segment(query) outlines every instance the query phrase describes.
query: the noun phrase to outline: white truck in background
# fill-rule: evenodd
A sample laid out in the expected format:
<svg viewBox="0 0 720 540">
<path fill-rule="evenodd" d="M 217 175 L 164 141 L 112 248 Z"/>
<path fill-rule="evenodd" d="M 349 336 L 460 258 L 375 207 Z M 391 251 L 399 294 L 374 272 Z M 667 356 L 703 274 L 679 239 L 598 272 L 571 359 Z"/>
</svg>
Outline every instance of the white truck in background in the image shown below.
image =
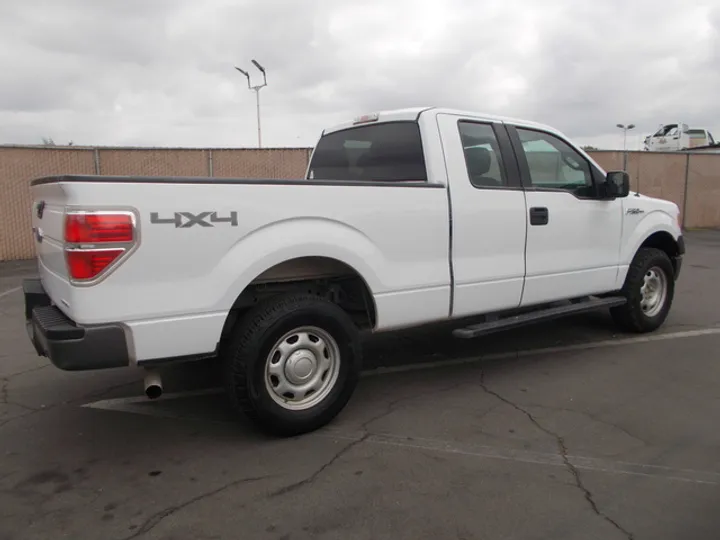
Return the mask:
<svg viewBox="0 0 720 540">
<path fill-rule="evenodd" d="M 691 150 L 698 148 L 715 147 L 716 143 L 711 133 L 707 130 L 703 128 L 689 128 L 687 124 L 682 123 L 662 124 L 657 132 L 652 135 L 647 136 L 644 141 L 644 150 L 649 151 L 666 152 Z"/>
<path fill-rule="evenodd" d="M 35 349 L 63 370 L 80 370 L 137 366 L 147 368 L 146 391 L 151 398 L 162 392 L 155 368 L 162 364 L 203 359 L 222 362 L 227 393 L 232 403 L 268 432 L 289 436 L 317 429 L 335 417 L 351 397 L 361 372 L 361 330 L 378 332 L 454 320 L 457 338 L 472 338 L 503 329 L 595 309 L 609 308 L 620 329 L 649 333 L 664 323 L 670 309 L 685 248 L 675 203 L 630 193 L 627 173 L 603 171 L 594 160 L 555 129 L 527 121 L 439 108 L 421 108 L 374 113 L 324 131 L 314 151 L 304 180 L 264 180 L 175 177 L 155 178 L 68 175 L 36 179 L 32 184 L 32 214 L 40 278 L 24 282 L 27 327 Z M 485 320 L 468 325 L 465 318 L 486 314 Z"/>
</svg>

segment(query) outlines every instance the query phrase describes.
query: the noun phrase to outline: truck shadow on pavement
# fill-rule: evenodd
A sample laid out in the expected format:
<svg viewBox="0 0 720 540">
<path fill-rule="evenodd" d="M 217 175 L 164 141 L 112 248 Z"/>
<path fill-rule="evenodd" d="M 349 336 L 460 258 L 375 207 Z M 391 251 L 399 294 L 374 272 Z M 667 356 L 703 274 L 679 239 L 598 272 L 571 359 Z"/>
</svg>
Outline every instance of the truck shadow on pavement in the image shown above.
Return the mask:
<svg viewBox="0 0 720 540">
<path fill-rule="evenodd" d="M 432 381 L 432 386 L 443 387 L 467 380 L 469 374 L 480 384 L 479 373 L 486 375 L 521 369 L 529 363 L 535 365 L 543 359 L 515 358 L 514 353 L 531 351 L 623 337 L 613 333 L 613 323 L 608 315 L 601 313 L 591 313 L 471 340 L 462 340 L 451 337 L 451 325 L 439 325 L 425 329 L 368 336 L 364 341 L 364 375 L 349 406 L 365 407 L 368 399 L 382 398 L 387 392 L 385 379 L 389 377 L 393 380 L 390 396 L 411 395 L 418 390 L 406 385 L 408 380 L 421 384 Z M 165 392 L 159 400 L 149 400 L 141 394 L 142 382 L 139 375 L 137 381 L 98 395 L 98 400 L 79 403 L 86 408 L 106 410 L 224 425 L 237 425 L 241 431 L 254 431 L 251 425 L 232 410 L 223 393 L 219 361 L 191 363 L 161 368 Z M 410 374 L 402 376 L 393 375 L 394 370 Z"/>
</svg>

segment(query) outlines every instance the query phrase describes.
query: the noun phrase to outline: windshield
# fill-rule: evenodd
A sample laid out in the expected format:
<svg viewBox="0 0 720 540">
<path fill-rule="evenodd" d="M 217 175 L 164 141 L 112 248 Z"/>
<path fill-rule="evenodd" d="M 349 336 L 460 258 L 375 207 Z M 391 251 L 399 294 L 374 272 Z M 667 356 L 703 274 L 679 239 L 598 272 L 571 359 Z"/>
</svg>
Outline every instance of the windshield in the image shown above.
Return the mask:
<svg viewBox="0 0 720 540">
<path fill-rule="evenodd" d="M 419 127 L 416 122 L 389 122 L 352 128 L 328 134 L 321 138 L 314 152 L 308 172 L 308 179 L 321 180 L 356 181 L 426 181 L 427 177 Z"/>
<path fill-rule="evenodd" d="M 677 131 L 677 124 L 669 124 L 661 127 L 653 136 L 656 137 L 670 136 Z"/>
</svg>

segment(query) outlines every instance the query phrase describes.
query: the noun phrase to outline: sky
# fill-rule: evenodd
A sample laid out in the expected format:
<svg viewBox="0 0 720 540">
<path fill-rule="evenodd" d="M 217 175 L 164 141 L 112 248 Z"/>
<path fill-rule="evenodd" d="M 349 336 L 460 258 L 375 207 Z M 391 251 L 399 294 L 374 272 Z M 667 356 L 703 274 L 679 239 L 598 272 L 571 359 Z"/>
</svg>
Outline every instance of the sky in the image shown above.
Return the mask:
<svg viewBox="0 0 720 540">
<path fill-rule="evenodd" d="M 324 128 L 372 111 L 418 106 L 442 106 L 522 118 L 551 125 L 581 144 L 613 149 L 623 146 L 618 123 L 637 125 L 627 139 L 630 148 L 640 148 L 642 137 L 655 131 L 659 124 L 679 122 L 720 132 L 720 0 L 96 0 L 0 0 L 0 144 L 39 144 L 48 136 L 58 144 L 206 147 L 253 147 L 257 145 L 256 97 L 234 65 L 250 71 L 255 85 L 263 80 L 250 61 L 254 58 L 266 68 L 268 86 L 260 90 L 263 147 L 313 146 Z"/>
</svg>

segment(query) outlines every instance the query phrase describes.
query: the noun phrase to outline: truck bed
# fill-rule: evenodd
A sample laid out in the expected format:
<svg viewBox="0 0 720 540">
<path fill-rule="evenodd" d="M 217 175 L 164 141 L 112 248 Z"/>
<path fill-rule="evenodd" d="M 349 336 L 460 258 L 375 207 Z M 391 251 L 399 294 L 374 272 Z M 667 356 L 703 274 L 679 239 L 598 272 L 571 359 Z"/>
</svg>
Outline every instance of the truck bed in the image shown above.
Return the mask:
<svg viewBox="0 0 720 540">
<path fill-rule="evenodd" d="M 81 324 L 98 324 L 119 320 L 133 327 L 138 357 L 152 357 L 152 351 L 142 350 L 142 327 L 162 332 L 164 322 L 188 319 L 206 321 L 205 339 L 186 339 L 174 331 L 178 354 L 205 353 L 215 347 L 227 314 L 242 291 L 251 283 L 290 280 L 347 271 L 357 272 L 371 291 L 377 314 L 377 330 L 448 317 L 451 286 L 449 263 L 449 217 L 445 186 L 420 182 L 374 182 L 195 178 L 173 177 L 59 176 L 34 180 L 32 190 L 35 208 L 44 204 L 43 219 L 33 212 L 33 227 L 43 232 L 43 241 L 37 243 L 41 279 L 52 300 L 71 318 Z M 66 209 L 129 210 L 137 216 L 138 246 L 128 258 L 100 281 L 89 286 L 70 283 L 63 261 L 62 215 Z"/>
</svg>

